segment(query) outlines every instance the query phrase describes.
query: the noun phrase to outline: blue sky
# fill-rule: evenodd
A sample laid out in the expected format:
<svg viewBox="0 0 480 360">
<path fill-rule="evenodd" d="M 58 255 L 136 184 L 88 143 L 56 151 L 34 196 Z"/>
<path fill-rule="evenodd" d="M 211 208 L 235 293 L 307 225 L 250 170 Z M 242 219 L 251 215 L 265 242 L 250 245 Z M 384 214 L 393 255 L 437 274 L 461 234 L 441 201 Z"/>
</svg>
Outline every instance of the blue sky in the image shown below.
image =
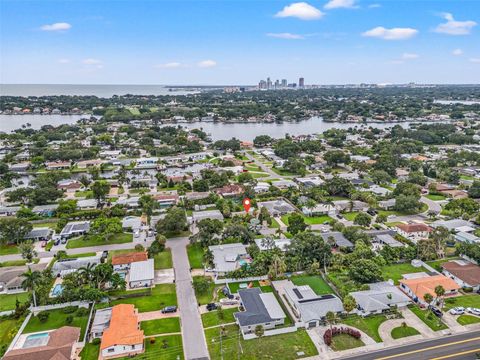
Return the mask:
<svg viewBox="0 0 480 360">
<path fill-rule="evenodd" d="M 168 1 L 140 0 L 96 1 L 0 0 L 0 83 L 119 84 L 255 84 L 262 78 L 297 80 L 304 75 L 307 84 L 374 83 L 480 83 L 480 1 L 472 0 L 415 1 L 375 0 L 273 1 L 266 0 Z"/>
</svg>

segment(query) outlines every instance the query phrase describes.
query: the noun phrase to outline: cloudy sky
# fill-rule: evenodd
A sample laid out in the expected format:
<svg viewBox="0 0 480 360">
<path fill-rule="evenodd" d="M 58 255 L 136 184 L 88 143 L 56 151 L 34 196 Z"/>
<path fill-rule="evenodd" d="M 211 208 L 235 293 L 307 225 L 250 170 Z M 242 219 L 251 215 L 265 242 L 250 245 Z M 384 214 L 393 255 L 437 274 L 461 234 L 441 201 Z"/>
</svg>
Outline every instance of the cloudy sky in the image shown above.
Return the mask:
<svg viewBox="0 0 480 360">
<path fill-rule="evenodd" d="M 270 0 L 187 0 L 50 1 L 0 0 L 0 83 L 119 84 L 255 84 L 262 78 L 297 80 L 300 75 L 306 78 L 306 84 L 373 83 L 480 83 L 480 1 L 472 0 L 403 0 L 331 0 L 299 2 Z"/>
</svg>

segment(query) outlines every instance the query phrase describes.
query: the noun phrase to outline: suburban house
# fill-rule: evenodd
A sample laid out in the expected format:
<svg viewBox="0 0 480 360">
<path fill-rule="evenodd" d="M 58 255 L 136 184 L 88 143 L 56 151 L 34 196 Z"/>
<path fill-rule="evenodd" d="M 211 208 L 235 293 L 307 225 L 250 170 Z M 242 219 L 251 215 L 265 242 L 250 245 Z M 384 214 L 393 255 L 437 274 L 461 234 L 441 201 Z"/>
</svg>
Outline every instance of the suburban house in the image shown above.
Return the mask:
<svg viewBox="0 0 480 360">
<path fill-rule="evenodd" d="M 283 215 L 294 212 L 296 211 L 295 207 L 286 201 L 282 199 L 278 199 L 276 200 L 257 202 L 258 207 L 259 211 L 262 207 L 268 208 L 267 209 L 270 215 L 274 216 L 274 217 Z"/>
<path fill-rule="evenodd" d="M 460 287 L 465 288 L 472 288 L 474 292 L 480 289 L 480 266 L 474 264 L 468 261 L 464 260 L 454 260 L 442 264 L 442 271 L 444 275 L 454 280 Z"/>
<path fill-rule="evenodd" d="M 61 360 L 74 359 L 76 350 L 80 335 L 80 328 L 68 326 L 64 326 L 49 332 L 47 336 L 42 337 L 40 341 L 37 339 L 29 340 L 28 337 L 20 348 L 15 347 L 6 353 L 2 359 L 7 360 Z"/>
<path fill-rule="evenodd" d="M 216 193 L 224 197 L 231 197 L 238 196 L 242 194 L 243 194 L 244 190 L 243 186 L 234 184 L 229 184 L 215 190 Z"/>
<path fill-rule="evenodd" d="M 480 243 L 480 237 L 476 236 L 474 233 L 464 232 L 462 231 L 455 234 L 454 237 L 456 241 L 468 243 L 472 244 L 475 243 Z"/>
<path fill-rule="evenodd" d="M 339 314 L 344 311 L 343 305 L 341 299 L 332 294 L 322 295 L 318 295 L 313 291 L 309 285 L 297 286 L 293 284 L 290 280 L 281 280 L 281 286 L 285 293 L 285 297 L 296 316 L 304 323 L 307 328 L 314 327 L 324 323 L 326 314 L 330 311 Z"/>
<path fill-rule="evenodd" d="M 215 209 L 214 210 L 198 211 L 194 211 L 191 218 L 193 223 L 197 223 L 205 219 L 216 219 L 221 221 L 225 220 L 223 215 L 219 210 Z"/>
<path fill-rule="evenodd" d="M 388 210 L 392 209 L 395 207 L 396 203 L 396 199 L 394 198 L 390 199 L 384 200 L 378 202 L 378 206 L 383 209 Z"/>
<path fill-rule="evenodd" d="M 388 282 L 379 282 L 375 283 L 369 284 L 369 290 L 351 292 L 350 295 L 356 300 L 357 308 L 355 311 L 358 315 L 365 316 L 373 314 L 378 314 L 390 310 L 393 305 L 399 308 L 407 306 L 411 301 L 409 297 L 407 296 L 395 286 Z"/>
<path fill-rule="evenodd" d="M 453 219 L 449 220 L 438 220 L 432 223 L 432 227 L 436 228 L 441 226 L 446 228 L 450 231 L 456 232 L 465 232 L 469 233 L 474 231 L 475 227 L 473 223 L 469 221 L 461 219 Z"/>
<path fill-rule="evenodd" d="M 50 240 L 54 232 L 51 228 L 45 227 L 42 227 L 38 228 L 33 228 L 25 237 L 25 239 L 36 241 L 46 241 Z"/>
<path fill-rule="evenodd" d="M 374 236 L 372 240 L 372 244 L 375 250 L 381 249 L 385 246 L 396 247 L 405 247 L 406 245 L 399 241 L 394 238 L 391 234 L 387 233 L 379 233 Z"/>
<path fill-rule="evenodd" d="M 140 229 L 142 226 L 142 218 L 137 216 L 127 216 L 122 219 L 122 228 L 124 231 L 129 230 L 127 231 L 133 232 Z"/>
<path fill-rule="evenodd" d="M 244 265 L 248 265 L 251 261 L 251 259 L 247 252 L 245 245 L 238 243 L 234 243 L 230 244 L 226 244 L 211 246 L 209 246 L 209 250 L 213 256 L 213 269 L 210 269 L 217 275 L 223 275 L 227 273 L 235 270 L 239 268 Z"/>
<path fill-rule="evenodd" d="M 131 356 L 144 352 L 144 332 L 140 328 L 137 312 L 132 304 L 119 304 L 112 307 L 111 317 L 109 326 L 103 333 L 101 340 L 99 359 L 107 359 Z"/>
<path fill-rule="evenodd" d="M 337 214 L 337 210 L 333 205 L 329 204 L 318 204 L 314 206 L 316 207 L 311 208 L 306 206 L 302 207 L 302 213 L 307 216 L 314 216 L 323 215 L 334 216 Z"/>
<path fill-rule="evenodd" d="M 345 237 L 342 232 L 335 231 L 333 232 L 322 233 L 319 235 L 321 235 L 324 241 L 332 246 L 340 248 L 354 248 L 354 244 L 346 238 Z"/>
<path fill-rule="evenodd" d="M 177 194 L 159 194 L 152 197 L 159 203 L 160 207 L 168 207 L 176 205 L 178 203 L 179 197 Z"/>
<path fill-rule="evenodd" d="M 101 263 L 101 256 L 94 255 L 96 256 L 73 258 L 69 258 L 61 259 L 55 262 L 51 270 L 53 275 L 62 277 L 78 270 L 83 267 L 91 266 L 91 265 L 95 266 Z"/>
<path fill-rule="evenodd" d="M 60 237 L 63 238 L 68 238 L 85 234 L 89 231 L 90 227 L 90 221 L 78 221 L 76 222 L 71 222 L 67 223 L 60 233 Z"/>
<path fill-rule="evenodd" d="M 150 287 L 154 286 L 154 277 L 155 279 L 154 270 L 154 259 L 148 259 L 144 261 L 139 261 L 131 263 L 126 280 L 130 289 L 144 287 Z"/>
<path fill-rule="evenodd" d="M 424 299 L 425 294 L 429 294 L 435 297 L 435 287 L 441 285 L 445 290 L 445 296 L 449 296 L 456 295 L 460 287 L 455 281 L 443 275 L 438 275 L 419 277 L 415 277 L 408 279 L 403 279 L 399 280 L 400 285 L 400 289 L 413 299 L 413 301 L 425 306 L 428 305 Z"/>
<path fill-rule="evenodd" d="M 13 266 L 9 267 L 2 267 L 0 273 L 0 294 L 11 294 L 15 293 L 26 292 L 26 290 L 22 287 L 22 283 L 24 280 L 23 274 L 28 270 L 28 266 Z M 33 264 L 29 265 L 32 271 L 41 271 L 45 269 L 48 264 L 44 263 L 43 264 L 39 263 L 40 264 Z"/>
<path fill-rule="evenodd" d="M 102 337 L 105 330 L 109 326 L 112 314 L 112 308 L 107 308 L 103 309 L 98 309 L 96 310 L 92 325 L 90 331 L 90 338 L 93 339 Z"/>
<path fill-rule="evenodd" d="M 428 225 L 421 223 L 411 223 L 407 224 L 397 224 L 396 226 L 398 234 L 415 243 L 416 243 L 420 240 L 427 239 L 429 234 L 432 230 Z"/>
<path fill-rule="evenodd" d="M 263 293 L 260 288 L 251 288 L 238 291 L 240 302 L 245 311 L 234 313 L 235 319 L 241 330 L 243 335 L 254 332 L 256 327 L 260 325 L 266 330 L 275 328 L 275 326 L 284 324 L 286 316 L 282 308 L 273 293 Z"/>
<path fill-rule="evenodd" d="M 129 270 L 132 263 L 141 261 L 145 261 L 149 258 L 146 252 L 133 252 L 131 253 L 130 253 L 115 255 L 112 258 L 112 264 L 115 272 L 116 271 L 124 271 Z"/>
<path fill-rule="evenodd" d="M 291 241 L 289 238 L 275 239 L 255 238 L 255 242 L 261 252 L 262 251 L 270 250 L 274 248 L 278 248 L 283 251 L 286 251 L 288 246 L 290 245 Z"/>
</svg>

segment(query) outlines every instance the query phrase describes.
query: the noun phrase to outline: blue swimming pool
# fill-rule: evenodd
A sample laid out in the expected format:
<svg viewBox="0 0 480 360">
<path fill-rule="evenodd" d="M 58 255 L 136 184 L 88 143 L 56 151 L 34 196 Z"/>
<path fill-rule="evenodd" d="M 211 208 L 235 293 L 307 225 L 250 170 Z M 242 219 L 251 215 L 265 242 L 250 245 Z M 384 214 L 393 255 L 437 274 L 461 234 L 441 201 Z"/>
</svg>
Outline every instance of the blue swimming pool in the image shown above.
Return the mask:
<svg viewBox="0 0 480 360">
<path fill-rule="evenodd" d="M 22 347 L 23 348 L 27 348 L 43 346 L 47 344 L 49 340 L 49 334 L 50 333 L 46 332 L 44 333 L 40 333 L 32 334 L 27 336 Z"/>
<path fill-rule="evenodd" d="M 35 334 L 32 334 L 27 336 L 26 340 L 31 340 L 47 337 L 49 336 L 49 333 L 39 333 Z"/>
<path fill-rule="evenodd" d="M 56 284 L 53 289 L 52 292 L 52 296 L 58 296 L 62 293 L 63 289 L 63 286 L 60 284 Z"/>
</svg>

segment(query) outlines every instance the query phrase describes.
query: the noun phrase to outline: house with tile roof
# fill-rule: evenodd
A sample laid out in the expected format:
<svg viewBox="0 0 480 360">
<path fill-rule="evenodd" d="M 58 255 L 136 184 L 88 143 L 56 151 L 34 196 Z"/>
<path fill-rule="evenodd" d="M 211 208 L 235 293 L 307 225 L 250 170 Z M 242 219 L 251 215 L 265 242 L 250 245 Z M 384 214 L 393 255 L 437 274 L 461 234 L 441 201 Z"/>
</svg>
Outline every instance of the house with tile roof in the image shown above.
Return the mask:
<svg viewBox="0 0 480 360">
<path fill-rule="evenodd" d="M 131 356 L 144 352 L 144 332 L 140 328 L 137 311 L 132 304 L 119 304 L 112 307 L 111 317 L 109 327 L 104 331 L 101 339 L 99 359 L 108 359 Z"/>
<path fill-rule="evenodd" d="M 420 240 L 427 239 L 429 235 L 432 230 L 432 228 L 425 224 L 421 223 L 415 223 L 403 224 L 396 224 L 396 230 L 400 235 L 413 242 L 416 243 Z"/>
<path fill-rule="evenodd" d="M 472 288 L 474 292 L 480 289 L 480 266 L 477 265 L 465 260 L 454 260 L 442 264 L 442 271 L 444 275 L 454 280 L 457 284 L 463 288 Z"/>
<path fill-rule="evenodd" d="M 399 288 L 416 302 L 424 306 L 428 305 L 424 298 L 427 293 L 431 295 L 435 298 L 435 288 L 440 285 L 445 289 L 445 297 L 457 295 L 460 287 L 455 281 L 441 274 L 438 275 L 428 276 L 399 280 L 400 285 Z"/>
<path fill-rule="evenodd" d="M 130 269 L 131 264 L 135 262 L 144 261 L 148 260 L 148 254 L 144 251 L 142 252 L 135 252 L 116 255 L 112 257 L 112 264 L 115 271 L 122 271 Z"/>
</svg>

